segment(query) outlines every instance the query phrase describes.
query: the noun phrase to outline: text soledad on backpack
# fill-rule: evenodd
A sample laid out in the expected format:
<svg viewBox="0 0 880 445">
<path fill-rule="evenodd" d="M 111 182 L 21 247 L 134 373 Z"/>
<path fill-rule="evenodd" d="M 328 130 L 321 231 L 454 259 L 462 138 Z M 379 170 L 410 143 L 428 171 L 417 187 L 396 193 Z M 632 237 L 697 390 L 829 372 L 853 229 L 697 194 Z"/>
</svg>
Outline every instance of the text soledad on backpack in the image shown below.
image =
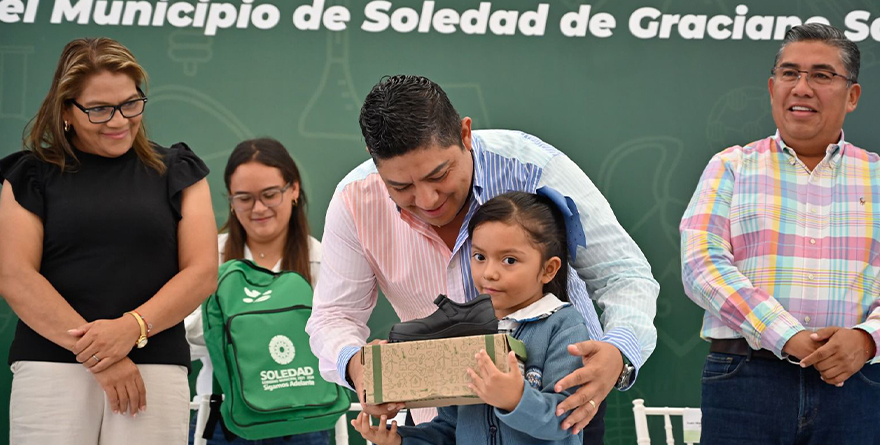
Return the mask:
<svg viewBox="0 0 880 445">
<path fill-rule="evenodd" d="M 309 339 L 304 329 L 311 312 L 312 288 L 302 276 L 293 272 L 274 273 L 245 260 L 231 260 L 220 267 L 217 291 L 204 302 L 202 307 L 206 342 L 214 367 L 214 375 L 224 394 L 221 413 L 228 430 L 243 438 L 253 440 L 331 429 L 340 416 L 347 411 L 350 401 L 344 389 L 321 378 L 318 372 L 318 361 L 309 348 Z"/>
</svg>

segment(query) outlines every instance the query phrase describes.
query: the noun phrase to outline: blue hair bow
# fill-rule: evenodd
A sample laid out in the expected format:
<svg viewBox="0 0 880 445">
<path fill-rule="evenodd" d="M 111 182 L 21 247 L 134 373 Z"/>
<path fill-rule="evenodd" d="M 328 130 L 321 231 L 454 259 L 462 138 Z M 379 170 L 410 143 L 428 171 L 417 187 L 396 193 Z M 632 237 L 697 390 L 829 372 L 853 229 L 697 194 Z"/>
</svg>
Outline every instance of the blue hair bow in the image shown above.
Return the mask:
<svg viewBox="0 0 880 445">
<path fill-rule="evenodd" d="M 586 247 L 586 240 L 576 204 L 571 198 L 548 186 L 544 186 L 536 190 L 537 195 L 544 196 L 548 198 L 555 204 L 562 214 L 564 219 L 566 230 L 566 240 L 570 256 L 573 261 L 576 257 L 577 246 L 581 246 Z"/>
</svg>

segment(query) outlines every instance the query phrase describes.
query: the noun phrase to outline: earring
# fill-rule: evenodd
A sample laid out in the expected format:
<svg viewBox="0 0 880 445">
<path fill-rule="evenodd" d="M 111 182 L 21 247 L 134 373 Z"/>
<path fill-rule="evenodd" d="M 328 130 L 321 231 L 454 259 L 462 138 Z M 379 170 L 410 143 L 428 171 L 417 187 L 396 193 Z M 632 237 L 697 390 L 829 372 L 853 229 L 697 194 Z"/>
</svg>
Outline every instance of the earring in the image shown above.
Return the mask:
<svg viewBox="0 0 880 445">
<path fill-rule="evenodd" d="M 235 213 L 234 207 L 230 207 L 230 210 L 232 214 L 236 214 Z"/>
<path fill-rule="evenodd" d="M 65 120 L 63 122 L 63 128 L 64 132 L 69 132 L 70 128 L 71 127 L 69 122 Z"/>
<path fill-rule="evenodd" d="M 298 200 L 296 199 L 295 198 L 292 202 L 292 207 L 296 207 L 298 203 Z"/>
</svg>

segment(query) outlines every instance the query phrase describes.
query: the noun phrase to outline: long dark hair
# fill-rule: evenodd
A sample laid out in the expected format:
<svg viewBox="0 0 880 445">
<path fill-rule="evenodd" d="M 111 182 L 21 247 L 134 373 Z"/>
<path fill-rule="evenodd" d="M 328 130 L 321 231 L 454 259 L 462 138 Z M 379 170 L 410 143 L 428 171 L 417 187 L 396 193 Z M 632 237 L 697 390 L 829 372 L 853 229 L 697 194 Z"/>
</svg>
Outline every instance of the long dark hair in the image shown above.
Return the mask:
<svg viewBox="0 0 880 445">
<path fill-rule="evenodd" d="M 299 198 L 292 211 L 282 258 L 281 269 L 300 273 L 311 284 L 309 253 L 309 236 L 310 232 L 306 216 L 307 198 L 303 188 L 300 174 L 297 166 L 285 147 L 275 139 L 267 138 L 244 140 L 238 144 L 229 157 L 224 174 L 224 179 L 228 194 L 230 190 L 230 181 L 233 174 L 240 165 L 250 162 L 257 162 L 266 166 L 279 169 L 285 181 L 291 184 L 299 184 Z M 224 249 L 224 258 L 227 260 L 244 258 L 244 250 L 247 234 L 230 207 L 228 218 L 223 229 L 229 233 Z"/>
<path fill-rule="evenodd" d="M 568 269 L 569 263 L 567 253 L 566 230 L 564 220 L 560 211 L 550 199 L 543 196 L 522 192 L 509 192 L 496 196 L 485 203 L 475 212 L 468 225 L 468 234 L 472 237 L 475 229 L 483 223 L 496 222 L 519 225 L 526 231 L 532 243 L 542 254 L 542 263 L 555 256 L 561 259 L 561 266 L 554 278 L 542 288 L 545 293 L 551 292 L 562 301 L 568 301 L 567 291 Z"/>
</svg>

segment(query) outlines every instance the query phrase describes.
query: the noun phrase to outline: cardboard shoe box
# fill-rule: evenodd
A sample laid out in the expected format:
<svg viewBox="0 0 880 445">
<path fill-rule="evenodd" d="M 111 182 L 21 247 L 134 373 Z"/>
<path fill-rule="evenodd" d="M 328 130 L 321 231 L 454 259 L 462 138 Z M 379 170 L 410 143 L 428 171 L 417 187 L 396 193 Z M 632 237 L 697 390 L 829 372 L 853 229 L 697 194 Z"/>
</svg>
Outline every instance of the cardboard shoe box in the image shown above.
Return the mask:
<svg viewBox="0 0 880 445">
<path fill-rule="evenodd" d="M 363 348 L 362 360 L 364 376 L 365 401 L 369 404 L 376 404 L 392 402 L 406 402 L 406 406 L 410 408 L 476 404 L 483 402 L 467 387 L 471 380 L 467 372 L 468 368 L 476 369 L 475 354 L 484 349 L 503 373 L 508 371 L 507 355 L 512 349 L 522 363 L 526 356 L 524 343 L 506 334 L 486 335 L 374 345 L 368 345 Z"/>
</svg>

